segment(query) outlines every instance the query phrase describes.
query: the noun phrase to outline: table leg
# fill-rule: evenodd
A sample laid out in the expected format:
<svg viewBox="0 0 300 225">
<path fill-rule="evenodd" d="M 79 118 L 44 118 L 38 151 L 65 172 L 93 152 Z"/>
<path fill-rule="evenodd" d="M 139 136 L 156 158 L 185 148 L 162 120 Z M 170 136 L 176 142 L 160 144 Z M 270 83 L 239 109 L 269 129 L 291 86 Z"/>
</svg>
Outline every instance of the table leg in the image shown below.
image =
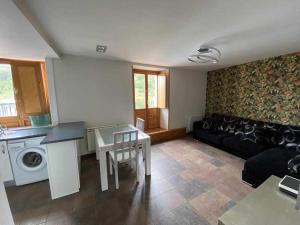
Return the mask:
<svg viewBox="0 0 300 225">
<path fill-rule="evenodd" d="M 108 190 L 108 182 L 107 171 L 107 167 L 106 152 L 100 150 L 99 153 L 99 165 L 100 169 L 101 185 L 101 190 L 103 191 Z"/>
<path fill-rule="evenodd" d="M 143 145 L 144 150 L 145 148 L 145 174 L 147 175 L 151 175 L 151 148 L 150 139 L 148 139 Z"/>
</svg>

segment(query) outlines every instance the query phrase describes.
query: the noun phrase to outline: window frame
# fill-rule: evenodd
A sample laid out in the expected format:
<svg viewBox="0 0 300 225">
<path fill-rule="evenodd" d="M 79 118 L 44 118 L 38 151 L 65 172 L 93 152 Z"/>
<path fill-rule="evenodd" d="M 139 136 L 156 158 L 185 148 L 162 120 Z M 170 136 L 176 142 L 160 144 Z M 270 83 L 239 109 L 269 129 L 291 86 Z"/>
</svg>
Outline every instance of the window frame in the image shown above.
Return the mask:
<svg viewBox="0 0 300 225">
<path fill-rule="evenodd" d="M 0 124 L 9 127 L 24 127 L 30 125 L 28 117 L 28 114 L 25 113 L 25 109 L 23 103 L 22 95 L 21 86 L 18 76 L 19 76 L 17 69 L 18 66 L 31 66 L 35 68 L 35 72 L 37 81 L 38 88 L 39 98 L 41 104 L 41 108 L 43 113 L 50 113 L 49 106 L 49 95 L 47 92 L 49 87 L 44 87 L 46 81 L 45 66 L 45 62 L 41 61 L 26 61 L 22 60 L 6 59 L 0 58 L 0 64 L 10 64 L 12 72 L 12 77 L 14 92 L 14 96 L 16 104 L 17 116 L 0 117 Z"/>
<path fill-rule="evenodd" d="M 10 123 L 16 124 L 14 123 L 19 123 L 19 115 L 18 117 L 19 111 L 17 101 L 17 97 L 15 91 L 15 80 L 14 76 L 13 69 L 12 61 L 7 59 L 1 59 L 0 57 L 0 64 L 9 64 L 11 67 L 12 80 L 14 93 L 14 99 L 15 99 L 17 115 L 15 116 L 4 117 L 0 117 L 0 124 L 3 125 L 7 126 L 7 124 L 12 124 Z"/>
<path fill-rule="evenodd" d="M 142 110 L 147 109 L 147 100 L 148 98 L 147 93 L 147 89 L 148 85 L 147 84 L 148 82 L 146 81 L 147 77 L 147 75 L 143 73 L 135 72 L 133 72 L 133 90 L 134 106 L 134 110 Z M 135 82 L 135 74 L 142 75 L 144 76 L 144 82 L 145 88 L 144 97 L 144 101 L 145 107 L 143 108 L 137 109 L 136 106 L 136 97 Z"/>
<path fill-rule="evenodd" d="M 134 110 L 136 110 L 135 103 L 135 91 L 134 74 L 141 74 L 145 75 L 145 108 L 143 109 L 156 109 L 154 108 L 149 108 L 148 105 L 148 75 L 156 75 L 158 77 L 160 72 L 160 71 L 143 70 L 139 69 L 132 69 L 132 73 L 133 87 L 133 105 Z M 157 88 L 158 86 L 158 78 L 157 79 Z M 158 101 L 158 93 L 157 95 L 157 103 Z M 156 108 L 160 108 L 158 106 L 158 104 Z"/>
</svg>

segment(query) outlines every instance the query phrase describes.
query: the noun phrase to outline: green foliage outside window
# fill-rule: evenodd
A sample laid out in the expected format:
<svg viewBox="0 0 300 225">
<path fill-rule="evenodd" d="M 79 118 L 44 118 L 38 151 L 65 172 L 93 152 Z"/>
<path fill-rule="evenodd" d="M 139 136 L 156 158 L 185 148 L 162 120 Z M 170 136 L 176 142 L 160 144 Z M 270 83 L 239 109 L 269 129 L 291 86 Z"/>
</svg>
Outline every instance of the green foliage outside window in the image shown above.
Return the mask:
<svg viewBox="0 0 300 225">
<path fill-rule="evenodd" d="M 134 75 L 134 79 L 135 97 L 135 108 L 138 109 L 144 109 L 145 107 L 145 76 L 142 74 L 136 74 Z"/>
<path fill-rule="evenodd" d="M 14 101 L 14 96 L 12 78 L 11 69 L 10 65 L 6 64 L 0 64 L 0 102 L 6 100 Z"/>
</svg>

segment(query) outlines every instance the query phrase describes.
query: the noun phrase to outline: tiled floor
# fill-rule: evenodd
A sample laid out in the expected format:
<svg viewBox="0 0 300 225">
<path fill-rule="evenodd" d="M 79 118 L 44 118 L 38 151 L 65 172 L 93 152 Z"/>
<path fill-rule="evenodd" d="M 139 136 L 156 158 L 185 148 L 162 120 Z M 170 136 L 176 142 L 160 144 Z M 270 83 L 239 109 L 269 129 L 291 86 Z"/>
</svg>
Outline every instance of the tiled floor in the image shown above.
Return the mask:
<svg viewBox="0 0 300 225">
<path fill-rule="evenodd" d="M 113 176 L 109 179 L 110 186 L 108 191 L 104 192 L 100 191 L 99 173 L 97 161 L 93 158 L 83 160 L 82 164 L 81 187 L 80 193 L 52 201 L 50 197 L 48 183 L 47 181 L 20 187 L 13 187 L 7 188 L 8 195 L 16 225 L 33 225 L 37 224 L 46 225 L 141 225 L 145 224 L 158 225 L 199 225 L 218 224 L 216 219 L 253 189 L 241 182 L 241 173 L 244 161 L 222 151 L 187 137 L 183 139 L 176 140 L 152 146 L 152 176 L 146 178 L 142 183 L 135 185 L 135 172 L 127 166 L 120 168 L 120 190 L 115 190 Z"/>
</svg>

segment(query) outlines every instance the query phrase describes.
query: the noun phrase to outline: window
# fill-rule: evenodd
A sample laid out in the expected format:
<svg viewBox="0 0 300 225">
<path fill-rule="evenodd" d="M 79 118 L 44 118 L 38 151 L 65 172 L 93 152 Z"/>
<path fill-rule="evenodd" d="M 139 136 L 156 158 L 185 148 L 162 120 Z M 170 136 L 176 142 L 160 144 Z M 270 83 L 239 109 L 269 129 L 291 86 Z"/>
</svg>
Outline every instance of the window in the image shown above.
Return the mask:
<svg viewBox="0 0 300 225">
<path fill-rule="evenodd" d="M 146 89 L 145 84 L 145 75 L 143 74 L 134 74 L 134 78 L 135 96 L 135 108 L 138 109 L 145 109 L 146 105 L 145 96 Z"/>
<path fill-rule="evenodd" d="M 34 115 L 39 115 L 49 113 L 49 108 L 47 88 L 47 81 L 43 62 L 26 61 L 8 60 L 4 60 L 0 59 L 0 124 L 9 127 L 30 126 L 29 116 Z"/>
<path fill-rule="evenodd" d="M 148 108 L 156 108 L 158 107 L 157 103 L 158 97 L 158 82 L 157 75 L 153 75 L 149 74 L 148 77 Z"/>
<path fill-rule="evenodd" d="M 9 64 L 0 64 L 0 117 L 6 117 L 17 116 L 16 105 L 14 93 L 14 89 L 12 75 L 11 65 Z"/>
</svg>

